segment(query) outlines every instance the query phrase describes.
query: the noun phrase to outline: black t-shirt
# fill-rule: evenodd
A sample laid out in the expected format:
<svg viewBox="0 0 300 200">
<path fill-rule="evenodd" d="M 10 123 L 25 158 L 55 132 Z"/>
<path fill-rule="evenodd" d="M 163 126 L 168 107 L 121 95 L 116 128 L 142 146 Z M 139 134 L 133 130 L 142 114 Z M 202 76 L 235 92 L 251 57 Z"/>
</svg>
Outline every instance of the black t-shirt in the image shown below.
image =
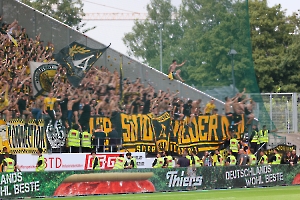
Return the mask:
<svg viewBox="0 0 300 200">
<path fill-rule="evenodd" d="M 84 105 L 84 106 L 82 110 L 83 111 L 80 118 L 89 120 L 90 118 L 91 108 L 89 104 L 88 104 Z"/>
<path fill-rule="evenodd" d="M 61 108 L 62 111 L 66 111 L 67 110 L 68 98 L 64 98 L 63 100 L 59 102 L 59 104 Z"/>
<path fill-rule="evenodd" d="M 138 109 L 140 105 L 141 104 L 135 101 L 132 103 L 133 109 L 133 113 L 131 114 L 138 114 Z"/>
<path fill-rule="evenodd" d="M 75 102 L 77 103 L 74 103 L 72 107 L 72 111 L 79 111 L 80 102 Z"/>
<path fill-rule="evenodd" d="M 241 121 L 242 119 L 240 115 L 235 114 L 233 118 L 234 123 L 237 123 Z"/>
<path fill-rule="evenodd" d="M 190 165 L 190 160 L 185 157 L 180 157 L 178 160 L 177 164 L 181 167 L 189 167 Z"/>
<path fill-rule="evenodd" d="M 150 110 L 150 100 L 146 100 L 145 102 L 144 100 L 143 114 L 148 114 Z"/>
<path fill-rule="evenodd" d="M 20 111 L 26 110 L 26 100 L 22 99 L 19 99 L 17 103 L 18 107 Z"/>
<path fill-rule="evenodd" d="M 186 104 L 184 104 L 183 114 L 186 116 L 190 116 L 191 112 L 192 105 Z"/>
<path fill-rule="evenodd" d="M 120 144 L 120 138 L 118 132 L 116 130 L 112 130 L 108 135 L 110 139 L 109 143 L 111 144 L 109 145 L 116 145 Z"/>
<path fill-rule="evenodd" d="M 174 113 L 179 113 L 179 104 L 177 103 L 173 103 L 173 108 L 176 107 Z"/>
</svg>

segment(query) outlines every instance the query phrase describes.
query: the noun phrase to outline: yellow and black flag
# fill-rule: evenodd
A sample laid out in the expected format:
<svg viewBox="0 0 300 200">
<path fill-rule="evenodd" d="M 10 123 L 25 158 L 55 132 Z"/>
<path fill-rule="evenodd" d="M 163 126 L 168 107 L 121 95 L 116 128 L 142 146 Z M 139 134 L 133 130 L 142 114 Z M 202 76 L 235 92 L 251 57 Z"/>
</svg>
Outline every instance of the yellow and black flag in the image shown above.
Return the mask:
<svg viewBox="0 0 300 200">
<path fill-rule="evenodd" d="M 110 45 L 102 49 L 93 49 L 86 46 L 78 43 L 76 42 L 72 42 L 71 44 L 66 47 L 62 48 L 58 53 L 54 55 L 55 60 L 65 68 L 67 69 L 67 77 L 69 81 L 74 87 L 78 87 L 81 81 L 82 80 L 93 65 L 105 51 Z"/>
</svg>

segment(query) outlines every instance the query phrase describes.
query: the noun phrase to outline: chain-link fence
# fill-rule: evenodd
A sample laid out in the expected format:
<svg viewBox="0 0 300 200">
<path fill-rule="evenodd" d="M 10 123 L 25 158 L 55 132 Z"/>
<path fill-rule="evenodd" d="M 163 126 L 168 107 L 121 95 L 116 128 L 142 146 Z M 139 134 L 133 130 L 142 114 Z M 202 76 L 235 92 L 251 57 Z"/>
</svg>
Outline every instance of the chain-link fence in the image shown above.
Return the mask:
<svg viewBox="0 0 300 200">
<path fill-rule="evenodd" d="M 249 94 L 250 98 L 255 98 L 255 96 L 261 96 L 263 101 L 261 102 L 257 102 L 254 111 L 255 116 L 261 115 L 261 107 L 265 107 L 270 116 L 271 120 L 269 124 L 264 121 L 259 120 L 261 126 L 266 124 L 269 130 L 274 128 L 273 123 L 280 133 L 298 133 L 298 127 L 299 123 L 298 118 L 299 114 L 298 101 L 298 94 L 294 93 L 263 93 L 261 94 Z"/>
</svg>

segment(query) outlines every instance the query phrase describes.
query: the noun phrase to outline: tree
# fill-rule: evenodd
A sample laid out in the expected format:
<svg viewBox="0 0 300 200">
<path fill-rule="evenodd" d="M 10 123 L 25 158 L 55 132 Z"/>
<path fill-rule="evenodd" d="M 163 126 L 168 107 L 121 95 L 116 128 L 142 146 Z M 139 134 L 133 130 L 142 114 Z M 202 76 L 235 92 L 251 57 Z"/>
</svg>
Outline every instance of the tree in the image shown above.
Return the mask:
<svg viewBox="0 0 300 200">
<path fill-rule="evenodd" d="M 251 45 L 249 35 L 247 8 L 246 2 L 233 2 L 229 0 L 184 0 L 181 11 L 184 18 L 187 23 L 185 29 L 185 36 L 180 45 L 185 46 L 189 44 L 193 46 L 188 57 L 192 62 L 188 67 L 186 80 L 190 84 L 194 84 L 198 86 L 227 86 L 232 84 L 231 67 L 231 59 L 228 53 L 230 48 L 234 48 L 238 53 L 234 58 L 236 86 L 240 89 L 245 87 L 251 91 L 257 91 L 256 83 L 252 64 L 251 63 L 251 55 L 248 53 Z"/>
<path fill-rule="evenodd" d="M 81 0 L 22 0 L 20 1 L 48 15 L 77 30 L 83 32 L 81 33 L 85 33 L 88 31 L 96 28 L 97 27 L 93 27 L 81 30 L 86 24 L 87 23 L 81 23 L 82 17 L 85 15 L 83 11 L 83 4 Z"/>
<path fill-rule="evenodd" d="M 159 70 L 160 62 L 160 38 L 159 40 L 160 32 L 160 26 L 162 30 L 163 66 L 163 71 L 167 72 L 168 67 L 172 60 L 176 55 L 180 48 L 177 49 L 175 44 L 181 39 L 183 34 L 183 30 L 181 26 L 181 22 L 178 20 L 172 20 L 172 15 L 177 13 L 176 7 L 172 6 L 170 0 L 151 0 L 151 3 L 147 5 L 148 16 L 145 21 L 135 21 L 134 26 L 131 32 L 124 35 L 123 41 L 128 48 L 128 54 L 134 56 L 143 60 L 149 65 Z"/>
<path fill-rule="evenodd" d="M 161 6 L 159 0 L 152 0 L 148 8 L 149 19 L 144 22 L 136 22 L 132 32 L 125 35 L 124 41 L 129 47 L 132 54 L 143 59 L 151 66 L 159 66 L 159 32 L 158 24 L 163 22 L 163 59 L 165 72 L 172 57 L 181 60 L 188 59 L 187 64 L 182 68 L 182 77 L 188 84 L 200 87 L 205 86 L 214 86 L 214 88 L 232 84 L 231 57 L 227 54 L 232 47 L 239 53 L 234 56 L 234 70 L 237 89 L 247 88 L 247 92 L 294 92 L 299 91 L 300 77 L 300 38 L 299 33 L 300 21 L 297 15 L 287 17 L 280 5 L 268 7 L 267 0 L 252 0 L 246 1 L 218 0 L 183 0 L 175 20 L 171 20 L 171 13 L 177 11 L 168 1 L 164 0 Z"/>
<path fill-rule="evenodd" d="M 290 24 L 286 23 L 285 11 L 282 11 L 280 4 L 269 8 L 266 0 L 254 0 L 249 2 L 251 31 L 252 49 L 252 54 L 257 78 L 259 86 L 262 92 L 276 92 L 284 84 L 290 84 L 283 80 L 287 79 L 289 72 L 287 71 L 287 65 L 282 63 L 285 59 L 287 47 L 293 43 L 292 36 L 287 33 L 293 32 L 293 28 Z M 293 71 L 296 69 L 290 69 Z M 290 86 L 287 87 L 291 89 Z"/>
</svg>

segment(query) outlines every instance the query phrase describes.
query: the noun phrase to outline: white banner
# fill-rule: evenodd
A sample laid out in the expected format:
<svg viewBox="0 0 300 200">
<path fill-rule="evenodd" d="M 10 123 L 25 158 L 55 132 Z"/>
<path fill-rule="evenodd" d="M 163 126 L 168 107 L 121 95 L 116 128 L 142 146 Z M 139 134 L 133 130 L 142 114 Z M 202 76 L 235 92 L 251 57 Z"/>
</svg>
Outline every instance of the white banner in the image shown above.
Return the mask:
<svg viewBox="0 0 300 200">
<path fill-rule="evenodd" d="M 60 153 L 54 154 L 42 154 L 45 158 L 46 163 L 47 167 L 46 166 L 46 171 L 55 171 L 76 170 L 88 170 L 92 169 L 92 158 L 91 154 L 79 153 L 66 153 L 58 154 Z M 22 171 L 35 171 L 36 164 L 38 159 L 38 155 L 28 154 L 17 154 L 17 163 L 20 167 Z M 120 153 L 98 153 L 97 156 L 100 160 L 101 169 L 112 169 L 114 165 L 116 157 L 120 156 Z M 136 158 L 137 162 L 138 168 L 145 168 L 146 163 L 145 152 L 135 152 L 131 154 Z"/>
</svg>

